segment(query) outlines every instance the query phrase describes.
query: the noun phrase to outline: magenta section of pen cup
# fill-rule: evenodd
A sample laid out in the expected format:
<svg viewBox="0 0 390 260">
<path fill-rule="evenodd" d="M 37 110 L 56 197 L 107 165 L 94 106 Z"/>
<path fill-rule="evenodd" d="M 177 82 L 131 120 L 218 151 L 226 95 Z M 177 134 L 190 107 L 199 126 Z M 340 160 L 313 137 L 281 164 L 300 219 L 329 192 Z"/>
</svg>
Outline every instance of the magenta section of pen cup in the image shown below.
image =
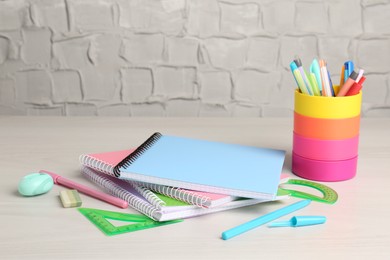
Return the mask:
<svg viewBox="0 0 390 260">
<path fill-rule="evenodd" d="M 359 133 L 361 98 L 361 92 L 359 95 L 347 97 L 325 97 L 311 96 L 296 92 L 295 97 L 294 111 L 296 115 L 294 119 L 292 171 L 296 175 L 307 179 L 321 181 L 341 181 L 353 178 L 356 174 L 358 153 Z M 321 128 L 325 131 L 332 129 L 339 132 L 334 133 L 322 132 Z M 346 127 L 346 125 L 353 125 L 353 127 Z"/>
<path fill-rule="evenodd" d="M 307 138 L 293 132 L 293 151 L 298 155 L 306 158 L 318 160 L 344 160 L 352 158 L 358 156 L 358 149 L 359 135 L 352 138 L 347 138 L 339 140 L 325 140 L 314 138 Z"/>
<path fill-rule="evenodd" d="M 357 162 L 358 158 L 357 156 L 353 158 L 346 160 L 328 160 L 324 161 L 320 160 L 314 160 L 302 157 L 298 155 L 293 152 L 292 159 L 292 172 L 296 175 L 303 178 L 316 181 L 332 182 L 341 181 L 347 180 L 355 177 L 357 168 Z"/>
</svg>

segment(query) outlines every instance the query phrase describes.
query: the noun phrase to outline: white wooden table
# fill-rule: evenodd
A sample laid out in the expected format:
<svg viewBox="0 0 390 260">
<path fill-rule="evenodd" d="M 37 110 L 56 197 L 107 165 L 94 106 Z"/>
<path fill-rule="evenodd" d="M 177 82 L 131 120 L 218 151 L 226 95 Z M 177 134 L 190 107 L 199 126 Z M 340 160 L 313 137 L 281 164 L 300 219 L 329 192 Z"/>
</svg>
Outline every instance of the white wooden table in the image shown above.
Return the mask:
<svg viewBox="0 0 390 260">
<path fill-rule="evenodd" d="M 152 133 L 156 131 L 166 134 L 282 149 L 287 151 L 283 172 L 295 177 L 291 172 L 292 119 L 242 118 L 158 118 L 44 117 L 0 117 L 1 154 L 0 209 L 0 259 L 195 259 L 390 259 L 390 119 L 362 119 L 361 126 L 358 169 L 357 176 L 352 180 L 334 183 L 324 183 L 337 190 L 340 200 L 334 205 L 313 202 L 309 206 L 282 219 L 288 219 L 293 215 L 325 215 L 328 221 L 324 225 L 296 228 L 270 228 L 263 226 L 227 241 L 221 239 L 221 232 L 298 200 L 293 198 L 283 202 L 262 204 L 188 219 L 181 223 L 110 237 L 106 236 L 74 208 L 63 208 L 59 200 L 59 192 L 64 187 L 56 186 L 47 194 L 28 198 L 20 196 L 17 191 L 18 182 L 24 175 L 43 169 L 55 172 L 83 184 L 92 185 L 79 174 L 79 154 L 127 149 L 138 145 Z M 131 213 L 137 213 L 131 209 L 120 209 L 82 194 L 83 206 L 93 208 Z"/>
</svg>

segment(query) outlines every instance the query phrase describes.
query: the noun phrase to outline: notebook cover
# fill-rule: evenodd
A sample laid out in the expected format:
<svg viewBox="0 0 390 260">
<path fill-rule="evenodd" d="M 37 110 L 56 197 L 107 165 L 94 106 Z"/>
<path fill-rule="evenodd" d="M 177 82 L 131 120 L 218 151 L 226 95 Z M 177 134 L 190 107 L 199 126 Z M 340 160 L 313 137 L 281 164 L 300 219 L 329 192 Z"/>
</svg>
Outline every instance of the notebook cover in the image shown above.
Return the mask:
<svg viewBox="0 0 390 260">
<path fill-rule="evenodd" d="M 275 199 L 285 156 L 285 151 L 272 149 L 217 142 L 173 136 L 163 135 L 155 133 L 122 162 L 114 168 L 114 173 L 120 178 L 153 183 L 189 189 L 251 198 L 270 199 Z"/>
</svg>

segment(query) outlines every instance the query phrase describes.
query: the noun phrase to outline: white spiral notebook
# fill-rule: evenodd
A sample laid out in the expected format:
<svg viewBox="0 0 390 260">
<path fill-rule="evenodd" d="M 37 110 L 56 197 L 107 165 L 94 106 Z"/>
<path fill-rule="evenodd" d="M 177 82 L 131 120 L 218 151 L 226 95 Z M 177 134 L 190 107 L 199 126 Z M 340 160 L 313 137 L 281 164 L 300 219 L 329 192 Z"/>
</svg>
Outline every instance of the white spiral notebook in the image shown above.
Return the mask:
<svg viewBox="0 0 390 260">
<path fill-rule="evenodd" d="M 129 206 L 151 218 L 158 221 L 163 221 L 186 218 L 223 211 L 236 208 L 247 206 L 269 201 L 270 200 L 257 199 L 238 198 L 235 200 L 213 208 L 201 208 L 194 205 L 186 204 L 177 200 L 173 202 L 171 201 L 167 201 L 165 196 L 160 198 L 167 202 L 165 206 L 158 207 L 152 204 L 139 194 L 130 183 L 114 178 L 90 168 L 83 166 L 82 171 L 83 175 L 102 188 L 114 196 L 118 197 L 128 202 Z M 286 198 L 289 196 L 281 196 L 276 199 Z"/>
</svg>

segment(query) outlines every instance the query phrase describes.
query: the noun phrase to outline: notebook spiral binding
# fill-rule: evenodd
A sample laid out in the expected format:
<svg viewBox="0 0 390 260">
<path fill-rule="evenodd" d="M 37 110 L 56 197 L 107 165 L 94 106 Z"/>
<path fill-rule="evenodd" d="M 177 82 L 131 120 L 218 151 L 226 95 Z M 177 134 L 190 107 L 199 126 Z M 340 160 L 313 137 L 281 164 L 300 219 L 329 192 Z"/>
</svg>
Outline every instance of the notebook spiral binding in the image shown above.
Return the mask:
<svg viewBox="0 0 390 260">
<path fill-rule="evenodd" d="M 125 181 L 132 185 L 132 187 L 144 197 L 146 197 L 144 198 L 150 202 L 150 203 L 159 208 L 166 205 L 167 204 L 156 195 L 148 189 L 137 184 L 133 182 L 128 180 L 123 180 Z"/>
<path fill-rule="evenodd" d="M 79 161 L 83 164 L 98 171 L 102 172 L 111 176 L 115 177 L 115 175 L 113 173 L 114 166 L 112 165 L 110 165 L 103 161 L 90 156 L 88 154 L 84 154 L 79 157 Z"/>
<path fill-rule="evenodd" d="M 203 208 L 205 208 L 205 204 L 210 198 L 206 196 L 197 194 L 196 193 L 189 190 L 185 190 L 180 188 L 168 186 L 160 185 L 152 183 L 136 182 L 139 185 L 147 188 L 151 190 L 169 197 L 171 197 L 184 202 Z"/>
<path fill-rule="evenodd" d="M 98 173 L 93 172 L 92 170 L 86 167 L 83 167 L 82 170 L 83 175 L 99 186 L 104 189 L 112 195 L 127 201 L 130 206 L 140 212 L 157 221 L 155 214 L 157 210 L 154 206 L 146 204 L 142 199 L 136 197 L 126 190 L 114 182 L 105 177 L 102 176 Z"/>
<path fill-rule="evenodd" d="M 124 159 L 117 165 L 114 167 L 113 171 L 116 177 L 120 177 L 120 168 L 123 167 L 128 167 L 148 149 L 162 137 L 162 133 L 156 132 L 151 136 L 134 151 Z"/>
</svg>

